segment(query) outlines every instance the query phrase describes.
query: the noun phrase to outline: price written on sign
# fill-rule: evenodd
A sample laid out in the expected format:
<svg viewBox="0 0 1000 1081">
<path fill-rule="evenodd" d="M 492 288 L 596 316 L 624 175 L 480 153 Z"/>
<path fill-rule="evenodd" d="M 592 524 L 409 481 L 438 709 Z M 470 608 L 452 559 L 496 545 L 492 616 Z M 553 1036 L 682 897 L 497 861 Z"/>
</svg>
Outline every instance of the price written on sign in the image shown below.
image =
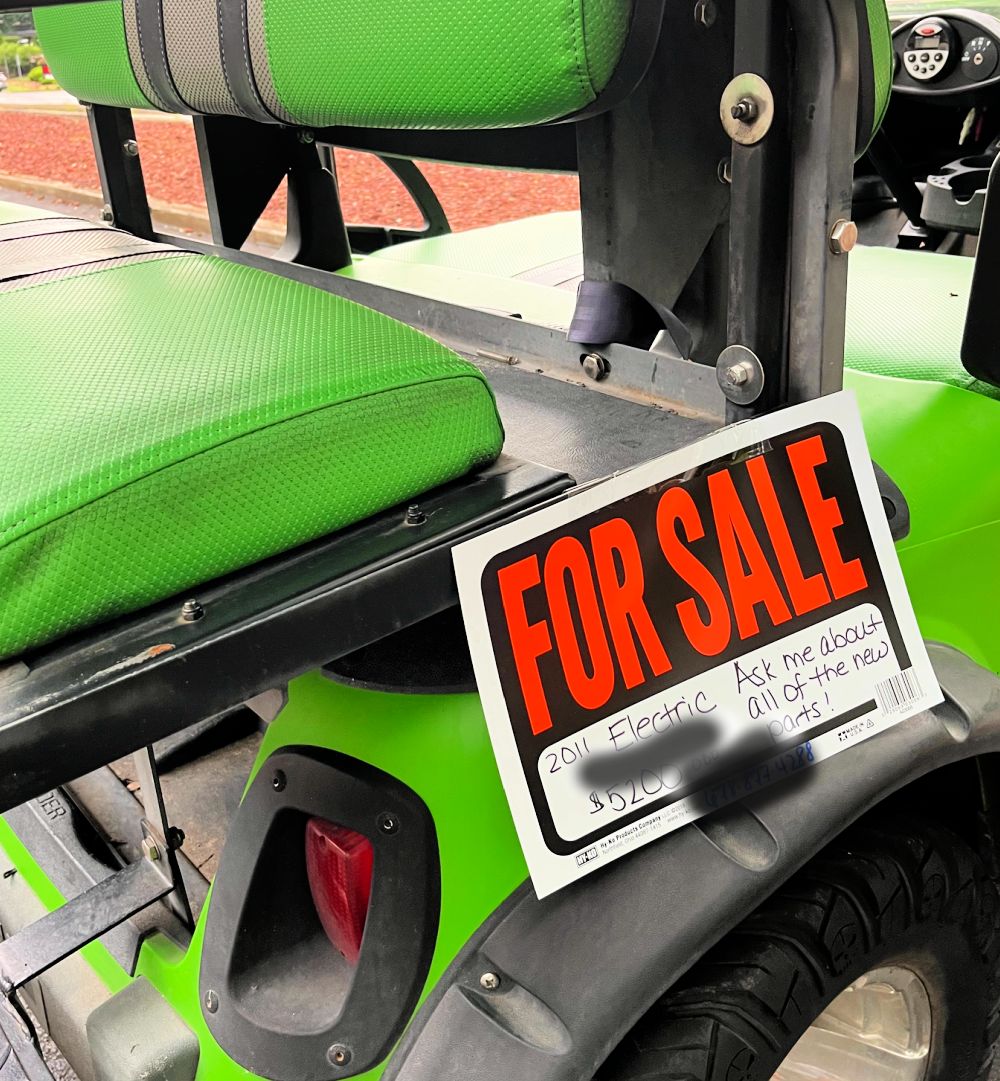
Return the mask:
<svg viewBox="0 0 1000 1081">
<path fill-rule="evenodd" d="M 836 735 L 857 722 L 860 739 L 940 699 L 899 572 L 852 396 L 841 394 L 718 433 L 701 443 L 604 482 L 455 549 L 459 588 L 487 721 L 523 847 L 540 896 L 715 806 L 719 800 L 765 786 L 848 745 Z"/>
</svg>

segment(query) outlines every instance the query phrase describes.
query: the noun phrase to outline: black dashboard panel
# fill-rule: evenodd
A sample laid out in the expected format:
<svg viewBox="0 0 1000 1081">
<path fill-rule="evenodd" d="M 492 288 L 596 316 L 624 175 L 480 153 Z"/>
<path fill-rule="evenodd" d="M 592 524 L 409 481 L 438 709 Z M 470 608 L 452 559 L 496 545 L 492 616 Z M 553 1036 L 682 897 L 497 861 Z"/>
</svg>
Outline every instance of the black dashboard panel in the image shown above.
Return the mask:
<svg viewBox="0 0 1000 1081">
<path fill-rule="evenodd" d="M 967 9 L 949 9 L 908 19 L 893 30 L 892 38 L 896 64 L 893 88 L 895 93 L 924 99 L 931 103 L 935 98 L 950 104 L 980 105 L 1000 97 L 1000 19 Z"/>
</svg>

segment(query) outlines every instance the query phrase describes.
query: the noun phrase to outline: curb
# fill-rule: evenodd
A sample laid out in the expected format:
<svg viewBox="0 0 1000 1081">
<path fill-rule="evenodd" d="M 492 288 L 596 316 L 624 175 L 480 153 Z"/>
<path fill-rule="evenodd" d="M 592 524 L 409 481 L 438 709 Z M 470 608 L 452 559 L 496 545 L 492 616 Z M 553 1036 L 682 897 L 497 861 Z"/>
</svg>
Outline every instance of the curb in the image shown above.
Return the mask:
<svg viewBox="0 0 1000 1081">
<path fill-rule="evenodd" d="M 70 202 L 100 209 L 105 205 L 102 193 L 74 187 L 70 185 L 10 174 L 0 173 L 0 188 L 51 198 L 64 202 Z M 148 199 L 152 217 L 161 225 L 208 235 L 212 232 L 207 211 L 201 208 L 169 204 L 160 200 Z M 254 242 L 277 246 L 284 242 L 285 230 L 279 223 L 262 222 L 256 225 L 249 238 Z"/>
</svg>

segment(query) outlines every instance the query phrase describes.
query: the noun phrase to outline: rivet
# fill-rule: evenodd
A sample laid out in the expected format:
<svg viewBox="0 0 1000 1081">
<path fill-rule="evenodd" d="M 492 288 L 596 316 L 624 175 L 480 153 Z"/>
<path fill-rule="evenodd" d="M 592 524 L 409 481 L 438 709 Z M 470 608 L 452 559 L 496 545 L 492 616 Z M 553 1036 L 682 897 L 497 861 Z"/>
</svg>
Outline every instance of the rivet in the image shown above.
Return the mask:
<svg viewBox="0 0 1000 1081">
<path fill-rule="evenodd" d="M 858 230 L 855 222 L 845 219 L 840 219 L 834 223 L 831 230 L 829 243 L 831 252 L 836 255 L 845 254 L 851 251 L 858 241 Z"/>
<path fill-rule="evenodd" d="M 381 833 L 388 834 L 393 834 L 397 832 L 399 828 L 399 822 L 397 816 L 389 812 L 382 812 L 377 819 L 377 826 Z"/>
<path fill-rule="evenodd" d="M 350 1063 L 352 1056 L 351 1050 L 347 1045 L 340 1043 L 335 1043 L 327 1050 L 327 1060 L 332 1066 L 343 1067 Z"/>
<path fill-rule="evenodd" d="M 219 998 L 217 994 L 214 990 L 208 990 L 205 995 L 205 1006 L 208 1012 L 213 1013 L 217 1012 L 219 1005 Z"/>
<path fill-rule="evenodd" d="M 276 770 L 272 778 L 271 784 L 273 791 L 280 792 L 284 790 L 286 786 L 286 776 L 282 770 Z"/>
<path fill-rule="evenodd" d="M 404 524 L 410 526 L 414 526 L 422 524 L 426 521 L 426 515 L 417 503 L 408 506 L 405 515 Z"/>
<path fill-rule="evenodd" d="M 181 611 L 181 617 L 184 621 L 191 622 L 201 619 L 205 614 L 203 605 L 196 599 L 189 599 L 183 603 Z"/>
<path fill-rule="evenodd" d="M 139 152 L 138 144 L 135 139 L 128 139 L 123 144 L 123 149 L 126 155 L 134 157 L 138 156 Z"/>
<path fill-rule="evenodd" d="M 479 982 L 482 988 L 491 991 L 499 988 L 501 981 L 499 976 L 493 972 L 486 972 L 481 975 Z"/>
</svg>

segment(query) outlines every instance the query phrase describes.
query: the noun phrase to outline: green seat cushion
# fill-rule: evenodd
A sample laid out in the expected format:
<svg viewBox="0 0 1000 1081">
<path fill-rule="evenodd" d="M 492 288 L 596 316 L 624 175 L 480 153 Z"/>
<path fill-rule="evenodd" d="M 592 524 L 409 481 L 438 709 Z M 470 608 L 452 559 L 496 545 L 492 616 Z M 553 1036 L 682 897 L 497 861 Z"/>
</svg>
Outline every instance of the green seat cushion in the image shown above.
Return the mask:
<svg viewBox="0 0 1000 1081">
<path fill-rule="evenodd" d="M 972 258 L 877 247 L 856 247 L 849 256 L 847 321 L 845 345 L 845 365 L 859 371 L 905 379 L 939 382 L 1000 399 L 1000 390 L 974 378 L 961 364 L 960 351 L 974 263 Z"/>
<path fill-rule="evenodd" d="M 73 630 L 140 607 L 363 518 L 495 459 L 502 446 L 502 431 L 490 389 L 476 369 L 435 341 L 386 317 L 311 287 L 212 257 L 175 255 L 0 292 L 0 323 L 5 341 L 30 342 L 30 349 L 5 350 L 0 357 L 0 461 L 0 657 L 9 656 Z"/>
</svg>

